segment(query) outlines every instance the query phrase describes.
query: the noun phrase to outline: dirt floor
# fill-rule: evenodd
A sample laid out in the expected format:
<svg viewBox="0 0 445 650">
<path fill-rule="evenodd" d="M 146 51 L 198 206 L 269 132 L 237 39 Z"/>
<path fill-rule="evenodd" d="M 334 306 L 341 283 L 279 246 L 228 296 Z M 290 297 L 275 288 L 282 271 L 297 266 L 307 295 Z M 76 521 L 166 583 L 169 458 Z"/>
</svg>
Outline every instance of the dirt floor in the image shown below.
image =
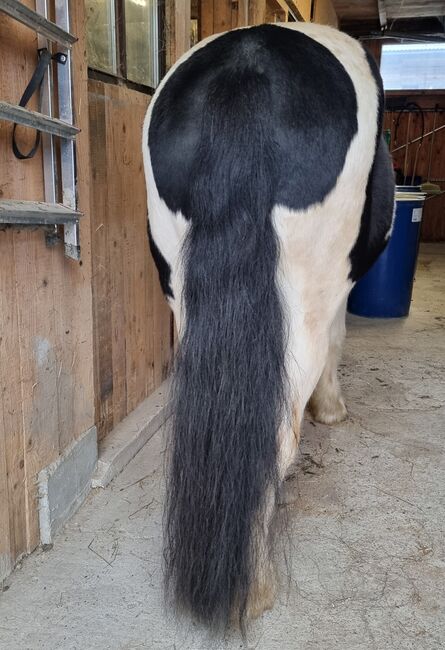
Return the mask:
<svg viewBox="0 0 445 650">
<path fill-rule="evenodd" d="M 291 579 L 282 563 L 283 588 L 275 608 L 252 625 L 246 646 L 235 634 L 217 642 L 190 623 L 177 623 L 164 607 L 162 592 L 161 529 L 163 493 L 163 461 L 161 436 L 154 437 L 107 490 L 95 491 L 58 537 L 52 551 L 35 553 L 14 573 L 0 598 L 0 648 L 6 650 L 44 649 L 115 650 L 190 650 L 254 648 L 261 650 L 363 650 L 367 649 L 434 650 L 445 647 L 445 406 L 445 245 L 424 245 L 421 252 L 411 316 L 405 320 L 375 321 L 351 317 L 341 374 L 350 417 L 344 424 L 329 428 L 306 420 L 297 475 L 288 482 L 286 499 L 291 529 Z"/>
</svg>

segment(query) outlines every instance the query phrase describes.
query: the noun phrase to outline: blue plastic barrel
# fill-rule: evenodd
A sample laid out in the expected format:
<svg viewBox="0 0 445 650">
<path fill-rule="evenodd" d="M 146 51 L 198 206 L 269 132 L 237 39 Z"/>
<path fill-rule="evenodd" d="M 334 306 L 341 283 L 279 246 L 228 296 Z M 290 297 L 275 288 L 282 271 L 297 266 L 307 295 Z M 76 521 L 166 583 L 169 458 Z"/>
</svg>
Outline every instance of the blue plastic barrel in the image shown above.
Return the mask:
<svg viewBox="0 0 445 650">
<path fill-rule="evenodd" d="M 348 311 L 356 315 L 373 318 L 391 318 L 408 316 L 412 293 L 419 244 L 421 220 L 425 197 L 423 193 L 396 192 L 396 211 L 393 231 L 388 245 L 371 268 L 356 284 L 350 294 L 348 304 Z"/>
</svg>

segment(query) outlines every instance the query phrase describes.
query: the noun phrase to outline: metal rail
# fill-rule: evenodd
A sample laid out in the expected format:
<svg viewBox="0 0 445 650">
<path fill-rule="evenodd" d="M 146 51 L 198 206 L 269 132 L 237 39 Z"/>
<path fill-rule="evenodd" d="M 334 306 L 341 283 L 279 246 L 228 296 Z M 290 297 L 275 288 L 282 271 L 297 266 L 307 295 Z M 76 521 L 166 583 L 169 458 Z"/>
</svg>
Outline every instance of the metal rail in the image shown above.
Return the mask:
<svg viewBox="0 0 445 650">
<path fill-rule="evenodd" d="M 17 0 L 0 0 L 0 10 L 11 17 L 42 35 L 52 42 L 57 43 L 67 48 L 71 48 L 72 44 L 76 42 L 77 38 L 68 32 L 49 20 L 44 16 L 29 8 Z"/>
<path fill-rule="evenodd" d="M 77 224 L 82 215 L 78 211 L 72 210 L 60 204 L 53 204 L 42 202 L 15 200 L 0 200 L 0 223 L 14 225 L 48 225 L 71 224 Z"/>
<path fill-rule="evenodd" d="M 402 145 L 398 146 L 393 149 L 391 149 L 391 153 L 394 153 L 430 135 L 445 128 L 445 124 L 432 130 L 420 136 L 415 138 L 408 142 Z"/>
<path fill-rule="evenodd" d="M 77 182 L 75 148 L 75 142 L 65 139 L 60 142 L 62 200 L 63 204 L 74 211 L 77 205 Z M 57 78 L 58 82 L 59 114 L 60 118 L 69 123 L 74 123 L 73 101 L 72 64 L 71 52 L 68 51 L 66 64 L 59 67 Z M 79 226 L 78 222 L 64 226 L 64 238 L 65 254 L 74 259 L 80 260 L 80 239 Z M 70 27 L 69 4 L 67 0 L 55 0 L 55 17 L 58 24 L 68 31 Z"/>
<path fill-rule="evenodd" d="M 66 139 L 73 140 L 80 130 L 71 124 L 49 116 L 15 105 L 10 104 L 6 102 L 0 101 L 0 119 L 14 122 L 18 124 L 42 131 Z"/>
</svg>

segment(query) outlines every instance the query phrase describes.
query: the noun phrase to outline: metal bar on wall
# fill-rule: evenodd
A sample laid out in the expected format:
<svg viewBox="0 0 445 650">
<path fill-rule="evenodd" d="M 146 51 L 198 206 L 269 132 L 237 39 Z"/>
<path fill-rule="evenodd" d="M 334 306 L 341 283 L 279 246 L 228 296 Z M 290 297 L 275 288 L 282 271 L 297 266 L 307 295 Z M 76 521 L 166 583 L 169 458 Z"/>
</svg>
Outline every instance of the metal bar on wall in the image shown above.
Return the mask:
<svg viewBox="0 0 445 650">
<path fill-rule="evenodd" d="M 39 13 L 31 9 L 18 0 L 0 0 L 0 11 L 6 14 L 54 42 L 58 43 L 66 48 L 70 48 L 77 39 L 67 29 L 66 31 L 58 25 L 50 21 L 45 17 Z"/>
<path fill-rule="evenodd" d="M 75 211 L 77 202 L 76 191 L 76 166 L 74 142 L 67 140 L 61 140 L 61 172 L 63 193 L 62 204 Z M 68 49 L 66 64 L 58 68 L 58 87 L 59 115 L 61 119 L 72 124 L 74 119 L 73 112 L 72 67 L 71 53 Z M 64 242 L 66 255 L 76 259 L 80 259 L 80 248 L 79 227 L 78 222 L 64 226 Z M 55 0 L 55 17 L 57 24 L 68 32 L 70 27 L 69 10 L 69 0 Z"/>
<path fill-rule="evenodd" d="M 14 122 L 21 125 L 26 126 L 67 139 L 73 140 L 79 131 L 75 126 L 59 119 L 15 105 L 0 101 L 0 119 Z"/>
<path fill-rule="evenodd" d="M 45 201 L 49 203 L 57 203 L 57 195 L 56 166 L 55 151 L 53 135 L 42 132 L 41 137 L 43 158 L 44 176 Z M 41 95 L 41 112 L 51 117 L 53 116 L 52 98 L 53 96 L 53 76 L 52 65 L 50 63 L 42 82 L 40 91 Z M 36 11 L 48 20 L 48 15 L 49 17 L 47 0 L 36 0 Z M 51 49 L 51 43 L 46 37 L 38 34 L 38 44 L 39 48 L 44 48 Z"/>
</svg>

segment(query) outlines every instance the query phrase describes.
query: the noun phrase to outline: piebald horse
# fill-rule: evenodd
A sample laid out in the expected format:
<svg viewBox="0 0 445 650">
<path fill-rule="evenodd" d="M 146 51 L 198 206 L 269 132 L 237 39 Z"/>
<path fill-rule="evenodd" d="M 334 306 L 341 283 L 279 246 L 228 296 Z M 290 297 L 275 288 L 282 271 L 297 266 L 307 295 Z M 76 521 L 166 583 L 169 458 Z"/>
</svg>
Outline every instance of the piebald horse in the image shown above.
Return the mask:
<svg viewBox="0 0 445 650">
<path fill-rule="evenodd" d="M 272 606 L 276 587 L 270 546 L 278 491 L 297 452 L 303 414 L 308 404 L 316 420 L 330 424 L 342 421 L 347 415 L 336 372 L 345 332 L 345 309 L 348 292 L 384 249 L 392 227 L 394 200 L 394 178 L 388 150 L 382 137 L 383 89 L 377 66 L 359 42 L 334 29 L 313 24 L 291 23 L 238 29 L 206 39 L 184 55 L 168 73 L 153 96 L 144 124 L 143 149 L 148 196 L 150 246 L 165 294 L 174 313 L 180 341 L 174 373 L 171 456 L 167 489 L 165 551 L 167 584 L 178 606 L 209 626 L 225 626 L 235 617 L 241 624 Z"/>
</svg>

